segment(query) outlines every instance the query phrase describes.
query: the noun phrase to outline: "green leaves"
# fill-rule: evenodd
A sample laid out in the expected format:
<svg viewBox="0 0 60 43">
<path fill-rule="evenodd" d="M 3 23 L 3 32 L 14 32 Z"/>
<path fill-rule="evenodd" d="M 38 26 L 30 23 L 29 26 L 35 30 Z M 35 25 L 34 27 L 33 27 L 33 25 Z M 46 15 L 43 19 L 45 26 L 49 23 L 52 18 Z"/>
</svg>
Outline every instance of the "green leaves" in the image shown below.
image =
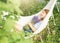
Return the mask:
<svg viewBox="0 0 60 43">
<path fill-rule="evenodd" d="M 0 43 L 9 43 L 8 38 L 7 37 L 3 37 L 0 41 Z"/>
<path fill-rule="evenodd" d="M 4 30 L 5 28 L 7 32 L 8 31 L 14 27 L 14 20 L 13 20 L 9 18 L 5 21 L 5 23 Z"/>
<path fill-rule="evenodd" d="M 20 7 L 23 12 L 22 16 L 23 14 L 23 16 L 27 16 L 35 14 L 39 12 L 40 11 L 42 11 L 40 10 L 44 8 L 43 7 L 47 4 L 45 3 L 41 3 L 43 2 L 38 3 L 40 2 L 36 2 L 32 3 L 32 2 L 28 4 L 22 4 Z M 43 5 L 43 6 L 42 7 L 42 5 Z"/>
</svg>

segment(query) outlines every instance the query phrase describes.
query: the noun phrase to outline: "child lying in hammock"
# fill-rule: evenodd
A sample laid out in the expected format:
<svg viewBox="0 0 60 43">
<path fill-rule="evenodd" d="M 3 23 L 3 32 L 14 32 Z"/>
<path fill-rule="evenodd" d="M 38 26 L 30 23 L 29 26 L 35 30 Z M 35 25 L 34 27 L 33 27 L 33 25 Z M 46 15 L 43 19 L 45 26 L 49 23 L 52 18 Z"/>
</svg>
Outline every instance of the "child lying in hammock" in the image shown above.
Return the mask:
<svg viewBox="0 0 60 43">
<path fill-rule="evenodd" d="M 32 30 L 33 32 L 37 30 L 42 22 L 43 20 L 46 16 L 49 10 L 46 9 L 45 8 L 39 16 L 34 16 L 32 20 L 32 22 L 28 23 L 28 24 Z"/>
<path fill-rule="evenodd" d="M 43 20 L 46 16 L 49 10 L 48 9 L 44 9 L 40 15 L 36 16 L 33 17 L 32 22 L 28 23 L 29 26 L 33 32 L 37 30 L 35 29 L 38 29 Z M 23 30 L 21 25 L 20 24 L 16 24 L 15 27 L 18 31 L 22 31 Z"/>
</svg>

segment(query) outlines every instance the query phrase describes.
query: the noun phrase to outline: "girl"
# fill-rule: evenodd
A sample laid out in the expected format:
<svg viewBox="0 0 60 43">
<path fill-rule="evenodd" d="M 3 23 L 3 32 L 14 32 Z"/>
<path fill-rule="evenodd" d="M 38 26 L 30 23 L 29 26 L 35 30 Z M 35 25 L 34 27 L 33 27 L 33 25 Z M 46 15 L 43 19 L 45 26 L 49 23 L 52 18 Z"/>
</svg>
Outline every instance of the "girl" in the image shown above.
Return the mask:
<svg viewBox="0 0 60 43">
<path fill-rule="evenodd" d="M 32 30 L 33 32 L 37 30 L 35 29 L 38 29 L 43 20 L 46 16 L 49 10 L 46 9 L 45 8 L 39 16 L 33 16 L 35 17 L 31 20 L 34 21 L 29 23 L 28 24 Z"/>
<path fill-rule="evenodd" d="M 29 27 L 31 28 L 33 32 L 37 30 L 35 29 L 38 29 L 43 20 L 46 16 L 49 11 L 48 9 L 44 9 L 41 14 L 38 15 L 40 16 L 34 16 L 32 20 L 32 22 L 28 23 Z M 15 27 L 18 31 L 22 31 L 23 30 L 21 25 L 20 24 L 16 24 Z"/>
</svg>

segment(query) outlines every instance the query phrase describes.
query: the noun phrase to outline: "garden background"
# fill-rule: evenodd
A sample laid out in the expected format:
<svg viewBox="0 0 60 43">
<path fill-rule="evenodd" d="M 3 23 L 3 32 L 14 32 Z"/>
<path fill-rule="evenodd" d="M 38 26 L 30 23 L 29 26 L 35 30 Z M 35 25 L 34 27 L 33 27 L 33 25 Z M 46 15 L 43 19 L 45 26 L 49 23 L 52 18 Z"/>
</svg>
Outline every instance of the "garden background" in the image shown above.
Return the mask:
<svg viewBox="0 0 60 43">
<path fill-rule="evenodd" d="M 0 0 L 0 43 L 60 43 L 60 0 L 57 0 L 58 4 L 57 7 L 59 8 L 59 12 L 56 7 L 55 5 L 53 12 L 56 24 L 57 25 L 53 25 L 53 21 L 54 20 L 50 19 L 49 24 L 50 29 L 48 32 L 48 29 L 43 30 L 41 33 L 34 37 L 29 39 L 24 39 L 25 36 L 30 34 L 32 33 L 26 32 L 22 31 L 24 32 L 17 32 L 14 26 L 16 22 L 17 21 L 18 21 L 20 16 L 27 16 L 37 13 L 43 9 L 45 7 L 49 0 L 39 1 L 41 0 Z M 38 37 L 37 39 L 37 36 L 41 36 L 40 40 Z M 26 28 L 28 28 L 27 26 Z M 50 32 L 50 33 L 49 34 L 49 32 Z"/>
</svg>

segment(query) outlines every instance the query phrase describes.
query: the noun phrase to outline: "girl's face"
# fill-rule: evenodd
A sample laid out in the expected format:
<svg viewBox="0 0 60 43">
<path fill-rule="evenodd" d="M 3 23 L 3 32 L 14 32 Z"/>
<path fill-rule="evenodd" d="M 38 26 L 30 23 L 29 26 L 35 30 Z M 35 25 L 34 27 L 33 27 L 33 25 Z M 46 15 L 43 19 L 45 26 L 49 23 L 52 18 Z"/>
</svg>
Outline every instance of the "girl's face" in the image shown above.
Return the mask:
<svg viewBox="0 0 60 43">
<path fill-rule="evenodd" d="M 44 18 L 46 16 L 46 12 L 44 11 L 40 14 L 41 18 Z"/>
</svg>

